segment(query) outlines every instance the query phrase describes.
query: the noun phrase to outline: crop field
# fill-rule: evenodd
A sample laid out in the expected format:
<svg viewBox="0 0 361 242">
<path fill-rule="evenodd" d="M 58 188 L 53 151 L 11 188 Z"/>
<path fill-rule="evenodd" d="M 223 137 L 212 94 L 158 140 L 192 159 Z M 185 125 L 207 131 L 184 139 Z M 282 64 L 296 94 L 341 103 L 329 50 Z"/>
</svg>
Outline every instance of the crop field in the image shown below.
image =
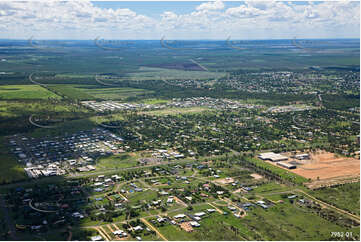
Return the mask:
<svg viewBox="0 0 361 242">
<path fill-rule="evenodd" d="M 0 99 L 46 99 L 50 98 L 58 99 L 62 98 L 40 86 L 34 85 L 2 85 L 4 86 L 0 86 Z"/>
<path fill-rule="evenodd" d="M 76 86 L 63 84 L 58 84 L 56 85 L 48 85 L 49 89 L 57 93 L 60 93 L 58 94 L 64 96 L 67 98 L 74 100 L 92 100 L 96 99 L 95 97 L 83 91 L 79 88 L 76 88 Z"/>
</svg>

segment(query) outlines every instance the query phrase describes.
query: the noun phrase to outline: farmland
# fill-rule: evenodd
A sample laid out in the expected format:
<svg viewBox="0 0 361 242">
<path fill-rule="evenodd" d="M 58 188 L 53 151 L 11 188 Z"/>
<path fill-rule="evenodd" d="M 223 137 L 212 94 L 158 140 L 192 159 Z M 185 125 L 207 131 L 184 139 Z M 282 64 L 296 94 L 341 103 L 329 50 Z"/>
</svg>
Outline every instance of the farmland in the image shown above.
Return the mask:
<svg viewBox="0 0 361 242">
<path fill-rule="evenodd" d="M 14 99 L 47 99 L 51 98 L 60 99 L 60 97 L 53 93 L 47 90 L 42 87 L 34 85 L 2 85 L 0 88 L 0 99 L 7 99 L 5 100 Z"/>
</svg>

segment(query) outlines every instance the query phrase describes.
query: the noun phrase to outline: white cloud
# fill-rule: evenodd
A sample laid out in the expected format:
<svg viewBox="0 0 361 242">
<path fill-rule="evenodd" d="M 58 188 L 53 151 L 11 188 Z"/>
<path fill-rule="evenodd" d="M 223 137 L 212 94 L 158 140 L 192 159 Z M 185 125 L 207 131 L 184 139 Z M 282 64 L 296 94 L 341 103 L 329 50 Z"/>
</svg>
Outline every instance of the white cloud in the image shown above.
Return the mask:
<svg viewBox="0 0 361 242">
<path fill-rule="evenodd" d="M 97 7 L 90 1 L 57 1 L 41 2 L 31 1 L 29 2 L 0 2 L 0 38 L 28 38 L 32 36 L 39 38 L 69 38 L 92 39 L 96 37 L 126 39 L 138 38 L 157 39 L 164 35 L 170 36 L 181 39 L 188 38 L 198 39 L 205 38 L 212 38 L 225 39 L 230 34 L 235 38 L 293 38 L 296 34 L 307 38 L 328 37 L 359 37 L 360 9 L 359 2 L 323 2 L 316 4 L 311 3 L 299 5 L 291 2 L 257 1 L 240 2 L 239 6 L 227 8 L 222 1 L 205 2 L 196 7 L 190 13 L 180 14 L 175 10 L 170 11 L 166 9 L 157 19 L 137 13 L 127 8 L 111 9 Z"/>
<path fill-rule="evenodd" d="M 241 5 L 241 6 L 233 8 L 230 8 L 226 10 L 226 14 L 233 17 L 240 18 L 246 18 L 255 17 L 265 13 L 263 10 L 255 8 L 251 6 Z"/>
<path fill-rule="evenodd" d="M 216 10 L 220 10 L 224 9 L 224 5 L 222 1 L 216 0 L 218 1 L 203 3 L 197 7 L 196 8 L 197 11 L 201 11 Z"/>
</svg>

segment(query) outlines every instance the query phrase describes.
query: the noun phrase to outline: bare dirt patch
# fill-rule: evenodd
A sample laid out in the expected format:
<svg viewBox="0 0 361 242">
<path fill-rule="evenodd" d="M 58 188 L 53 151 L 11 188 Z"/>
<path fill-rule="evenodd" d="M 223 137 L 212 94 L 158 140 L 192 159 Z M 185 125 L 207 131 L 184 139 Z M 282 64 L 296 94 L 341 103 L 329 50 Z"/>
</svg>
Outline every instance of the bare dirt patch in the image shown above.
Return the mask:
<svg viewBox="0 0 361 242">
<path fill-rule="evenodd" d="M 187 232 L 192 232 L 193 230 L 193 229 L 189 222 L 184 222 L 180 224 L 180 227 Z"/>
<path fill-rule="evenodd" d="M 303 164 L 298 166 L 293 172 L 300 175 L 313 180 L 320 180 L 333 178 L 348 177 L 360 177 L 360 161 L 356 159 L 352 158 L 342 157 L 337 157 L 335 154 L 327 152 L 323 152 L 316 154 L 311 154 L 311 159 L 306 161 L 302 161 Z"/>
<path fill-rule="evenodd" d="M 219 179 L 213 180 L 217 183 L 222 184 L 229 184 L 234 182 L 234 179 L 232 178 L 221 178 L 223 179 Z"/>
<path fill-rule="evenodd" d="M 329 152 L 320 150 L 314 153 L 310 153 L 310 159 L 302 160 L 292 159 L 290 153 L 282 154 L 290 158 L 286 163 L 291 163 L 297 165 L 297 169 L 289 169 L 278 166 L 276 163 L 269 161 L 265 161 L 271 164 L 309 179 L 311 179 L 311 182 L 304 184 L 313 189 L 325 186 L 329 186 L 338 184 L 347 183 L 350 181 L 358 180 L 360 177 L 360 162 L 358 159 L 339 156 Z"/>
<path fill-rule="evenodd" d="M 264 178 L 260 175 L 256 173 L 254 173 L 250 175 L 252 177 L 257 180 Z"/>
</svg>

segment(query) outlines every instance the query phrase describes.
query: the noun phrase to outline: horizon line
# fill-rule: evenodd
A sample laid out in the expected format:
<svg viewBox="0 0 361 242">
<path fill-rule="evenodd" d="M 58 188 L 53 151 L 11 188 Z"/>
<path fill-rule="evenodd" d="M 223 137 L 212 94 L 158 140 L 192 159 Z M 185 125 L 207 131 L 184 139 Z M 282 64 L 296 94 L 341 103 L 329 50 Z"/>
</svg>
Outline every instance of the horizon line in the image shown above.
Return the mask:
<svg viewBox="0 0 361 242">
<path fill-rule="evenodd" d="M 264 38 L 256 39 L 237 39 L 239 38 L 229 39 L 229 40 L 233 41 L 238 40 L 257 41 L 258 40 L 295 40 L 300 39 L 321 40 L 319 39 L 338 40 L 347 39 L 360 40 L 360 36 L 359 38 L 355 37 L 343 37 L 339 38 L 335 37 L 329 37 L 325 38 L 278 38 L 262 39 Z M 0 40 L 9 40 L 24 41 L 28 41 L 32 40 L 33 41 L 46 40 L 55 41 L 59 40 L 84 41 L 94 41 L 98 38 L 97 37 L 93 39 L 56 39 L 42 38 L 36 39 L 30 38 L 26 39 L 20 38 L 19 39 L 15 38 L 0 38 Z M 199 39 L 175 39 L 169 38 L 171 39 L 164 39 L 164 41 L 170 40 L 175 41 L 173 40 L 190 41 L 227 41 L 228 39 Z M 102 38 L 98 40 L 100 40 L 104 39 L 105 40 L 112 40 L 125 41 L 129 40 L 136 41 L 158 41 L 162 40 L 162 38 L 158 39 L 110 39 Z"/>
</svg>

